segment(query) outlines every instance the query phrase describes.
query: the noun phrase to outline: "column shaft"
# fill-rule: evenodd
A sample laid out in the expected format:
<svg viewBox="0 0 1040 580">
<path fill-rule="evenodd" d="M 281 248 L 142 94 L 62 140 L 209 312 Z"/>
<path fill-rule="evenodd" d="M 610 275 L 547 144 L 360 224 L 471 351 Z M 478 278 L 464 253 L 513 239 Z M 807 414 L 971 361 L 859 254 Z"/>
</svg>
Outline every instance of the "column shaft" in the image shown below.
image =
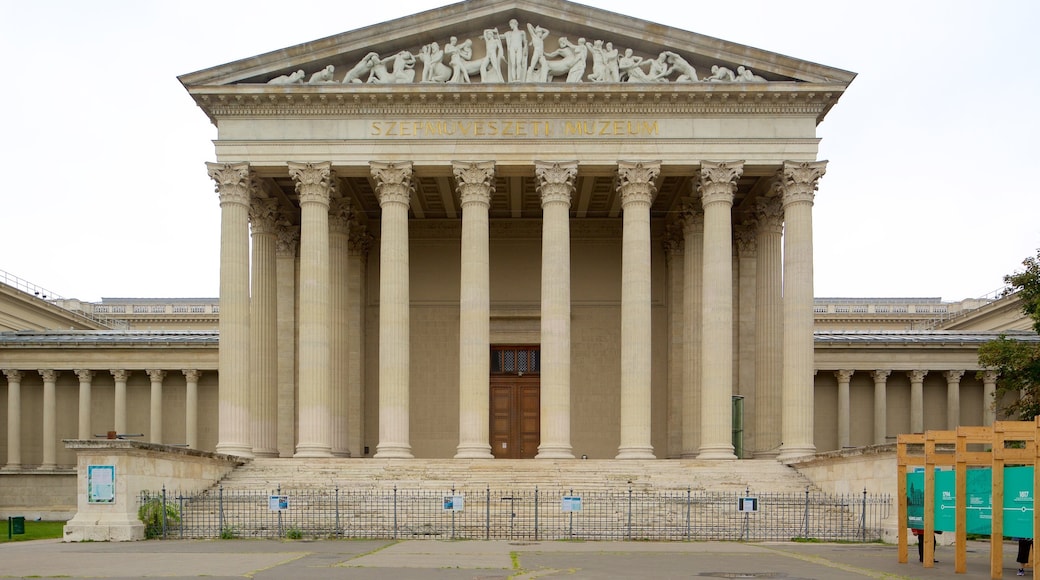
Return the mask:
<svg viewBox="0 0 1040 580">
<path fill-rule="evenodd" d="M 165 376 L 165 371 L 159 370 L 148 370 L 146 371 L 150 378 L 151 387 L 150 394 L 150 426 L 149 441 L 153 443 L 163 443 L 163 406 L 162 402 L 163 394 L 163 380 Z"/>
<path fill-rule="evenodd" d="M 983 381 L 984 385 L 983 394 L 983 405 L 982 424 L 985 426 L 992 426 L 995 420 L 996 415 L 995 406 L 995 392 L 998 375 L 997 371 L 987 370 L 983 374 Z"/>
<path fill-rule="evenodd" d="M 571 418 L 570 384 L 571 362 L 571 304 L 569 208 L 578 167 L 577 162 L 557 163 L 536 162 L 535 168 L 543 214 L 542 237 L 541 314 L 540 336 L 542 364 L 540 409 L 541 419 L 541 439 L 536 458 L 573 458 L 570 436 Z"/>
<path fill-rule="evenodd" d="M 621 346 L 620 442 L 617 459 L 654 459 L 651 441 L 651 334 L 650 207 L 656 192 L 655 181 L 660 171 L 660 163 L 636 163 L 620 162 L 619 167 L 619 190 L 623 211 Z"/>
<path fill-rule="evenodd" d="M 278 211 L 277 199 L 255 197 L 251 198 L 250 219 L 252 226 L 252 293 L 250 305 L 250 326 L 252 405 L 252 433 L 253 455 L 260 457 L 277 457 L 277 346 L 276 342 L 277 324 L 277 296 L 275 219 Z"/>
<path fill-rule="evenodd" d="M 759 200 L 756 206 L 756 218 L 758 222 L 757 238 L 755 350 L 755 458 L 772 458 L 778 455 L 781 443 L 781 383 L 783 364 L 782 252 L 782 227 L 783 213 L 779 198 L 772 197 Z"/>
<path fill-rule="evenodd" d="M 119 369 L 110 371 L 114 378 L 114 429 L 117 434 L 127 433 L 127 381 L 132 371 L 123 370 Z"/>
<path fill-rule="evenodd" d="M 4 369 L 2 373 L 6 376 L 8 383 L 7 420 L 7 462 L 4 469 L 13 470 L 21 469 L 21 382 L 24 374 L 20 371 L 11 369 Z"/>
<path fill-rule="evenodd" d="M 668 226 L 666 236 L 662 244 L 666 258 L 669 345 L 668 354 L 668 379 L 667 418 L 668 432 L 666 454 L 667 458 L 680 458 L 682 453 L 683 411 L 682 401 L 684 380 L 682 367 L 685 355 L 685 342 L 683 320 L 684 253 L 683 232 L 683 224 L 681 218 Z"/>
<path fill-rule="evenodd" d="M 960 381 L 965 371 L 963 370 L 948 370 L 943 374 L 947 380 L 947 430 L 955 430 L 960 424 Z"/>
<path fill-rule="evenodd" d="M 56 414 L 56 382 L 60 371 L 48 370 L 39 370 L 43 380 L 43 409 L 42 432 L 42 461 L 39 470 L 54 470 L 56 466 L 56 443 L 57 437 Z"/>
<path fill-rule="evenodd" d="M 916 370 L 907 372 L 911 382 L 910 399 L 910 433 L 924 433 L 923 399 L 923 381 L 928 371 L 924 370 Z"/>
<path fill-rule="evenodd" d="M 289 171 L 296 184 L 301 207 L 299 347 L 299 438 L 294 457 L 330 457 L 332 445 L 330 351 L 329 220 L 330 191 L 332 180 L 331 163 L 317 164 L 289 163 Z"/>
<path fill-rule="evenodd" d="M 80 369 L 75 371 L 75 373 L 79 379 L 78 431 L 78 439 L 88 439 L 92 438 L 91 424 L 91 395 L 92 379 L 94 375 L 93 371 Z"/>
<path fill-rule="evenodd" d="M 349 447 L 356 457 L 365 457 L 365 399 L 364 395 L 365 373 L 365 311 L 364 284 L 368 253 L 372 239 L 362 225 L 352 221 L 350 229 L 350 264 L 348 270 L 349 333 L 348 346 L 349 351 L 348 374 L 348 408 L 350 412 L 348 423 L 349 433 L 348 437 Z"/>
<path fill-rule="evenodd" d="M 684 340 L 682 415 L 682 458 L 696 458 L 701 440 L 701 385 L 702 377 L 701 360 L 703 300 L 703 248 L 704 216 L 699 197 L 687 201 L 684 207 L 684 281 L 683 296 Z"/>
<path fill-rule="evenodd" d="M 886 443 L 887 439 L 887 379 L 891 372 L 890 370 L 875 370 L 872 374 L 874 382 L 874 437 L 873 441 L 875 445 L 881 445 Z"/>
<path fill-rule="evenodd" d="M 379 369 L 379 441 L 375 458 L 412 458 L 409 440 L 410 322 L 408 224 L 412 171 L 411 163 L 385 164 L 372 162 L 371 167 L 381 208 L 380 254 Z"/>
<path fill-rule="evenodd" d="M 331 341 L 330 348 L 332 427 L 332 455 L 338 457 L 351 457 L 355 451 L 350 446 L 348 440 L 350 421 L 348 403 L 349 361 L 349 223 L 352 210 L 349 200 L 342 198 L 332 199 L 329 216 L 330 274 Z"/>
<path fill-rule="evenodd" d="M 182 370 L 186 380 L 185 411 L 185 423 L 186 443 L 188 448 L 194 449 L 198 449 L 198 382 L 201 376 L 201 371 L 195 370 Z"/>
<path fill-rule="evenodd" d="M 296 394 L 297 390 L 296 331 L 297 290 L 296 281 L 296 252 L 299 239 L 299 228 L 291 225 L 285 220 L 278 220 L 276 224 L 277 316 L 277 445 L 280 457 L 291 457 L 295 451 L 296 439 L 296 431 L 298 420 Z"/>
<path fill-rule="evenodd" d="M 838 449 L 840 450 L 851 446 L 850 439 L 850 420 L 851 416 L 849 384 L 854 371 L 852 370 L 839 370 L 834 373 L 838 381 L 838 407 L 837 411 L 838 431 Z"/>
</svg>

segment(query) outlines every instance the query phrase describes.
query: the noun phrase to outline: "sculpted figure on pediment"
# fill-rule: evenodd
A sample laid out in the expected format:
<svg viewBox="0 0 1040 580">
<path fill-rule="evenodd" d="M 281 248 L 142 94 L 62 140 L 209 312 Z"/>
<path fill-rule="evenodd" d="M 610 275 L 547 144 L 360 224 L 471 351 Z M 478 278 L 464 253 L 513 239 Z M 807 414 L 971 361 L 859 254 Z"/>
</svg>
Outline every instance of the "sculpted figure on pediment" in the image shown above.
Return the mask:
<svg viewBox="0 0 1040 580">
<path fill-rule="evenodd" d="M 278 85 L 298 84 L 303 82 L 306 73 L 302 70 L 298 70 L 288 75 L 282 75 L 270 80 L 267 84 Z"/>
<path fill-rule="evenodd" d="M 559 49 L 546 54 L 546 58 L 561 57 L 557 60 L 547 60 L 547 81 L 551 82 L 554 77 L 566 75 L 566 82 L 571 83 L 581 82 L 584 75 L 588 51 L 584 38 L 580 38 L 577 44 L 571 43 L 567 37 L 559 37 Z"/>
<path fill-rule="evenodd" d="M 712 74 L 702 80 L 709 82 L 735 82 L 735 75 L 731 69 L 717 65 L 713 65 L 711 68 Z"/>
<path fill-rule="evenodd" d="M 546 82 L 548 73 L 547 63 L 544 51 L 544 40 L 549 34 L 548 30 L 540 26 L 534 26 L 528 23 L 527 27 L 531 37 L 532 54 L 529 67 L 526 74 L 526 78 L 527 82 Z"/>
<path fill-rule="evenodd" d="M 619 59 L 619 66 L 620 80 L 633 83 L 648 83 L 654 81 L 648 77 L 646 72 L 642 67 L 649 62 L 641 57 L 633 54 L 633 50 L 629 47 Z"/>
<path fill-rule="evenodd" d="M 619 59 L 619 50 L 614 48 L 612 42 L 606 42 L 604 46 L 604 51 L 603 55 L 605 70 L 607 78 L 607 82 L 620 82 Z"/>
<path fill-rule="evenodd" d="M 748 69 L 743 66 L 738 66 L 736 74 L 736 82 L 769 82 L 763 77 L 755 74 L 749 69 Z"/>
<path fill-rule="evenodd" d="M 443 63 L 443 59 L 446 51 L 441 49 L 438 43 L 434 42 L 421 47 L 418 57 L 423 64 L 423 69 L 422 82 L 447 82 L 452 76 L 452 68 Z"/>
<path fill-rule="evenodd" d="M 528 50 L 527 36 L 526 32 L 520 29 L 517 20 L 511 19 L 509 23 L 510 29 L 501 35 L 505 40 L 506 49 L 507 75 L 508 82 L 522 82 L 526 81 Z"/>
<path fill-rule="evenodd" d="M 497 28 L 484 30 L 483 37 L 486 47 L 486 53 L 480 68 L 481 82 L 488 83 L 499 83 L 504 82 L 501 68 L 501 64 L 504 59 L 502 40 Z"/>
<path fill-rule="evenodd" d="M 698 82 L 698 78 L 694 67 L 680 55 L 673 52 L 667 51 L 661 54 L 667 55 L 666 58 L 669 68 L 665 76 L 666 77 L 675 72 L 680 73 L 675 82 L 683 83 L 686 82 Z"/>
<path fill-rule="evenodd" d="M 330 64 L 323 69 L 315 73 L 313 73 L 307 82 L 309 84 L 325 84 L 334 82 L 333 78 L 335 67 Z"/>
<path fill-rule="evenodd" d="M 415 73 L 414 67 L 416 60 L 414 55 L 407 51 L 400 51 L 394 55 L 379 60 L 373 64 L 367 83 L 381 84 L 410 83 L 414 81 Z M 387 66 L 390 62 L 393 66 Z"/>
<path fill-rule="evenodd" d="M 370 52 L 363 57 L 362 60 L 349 71 L 347 73 L 342 81 L 344 83 L 363 83 L 362 77 L 370 73 L 375 65 L 380 60 L 378 54 L 374 52 Z"/>
<path fill-rule="evenodd" d="M 469 83 L 471 75 L 478 73 L 483 63 L 483 59 L 476 60 L 472 60 L 472 40 L 468 39 L 457 45 L 457 38 L 452 36 L 449 42 L 445 47 L 445 52 L 448 56 L 452 75 L 448 82 L 451 83 Z"/>
<path fill-rule="evenodd" d="M 602 40 L 597 39 L 591 43 L 586 43 L 587 48 L 591 54 L 593 64 L 592 69 L 592 73 L 587 76 L 588 80 L 595 82 L 607 82 L 607 76 L 604 55 L 604 48 Z"/>
</svg>

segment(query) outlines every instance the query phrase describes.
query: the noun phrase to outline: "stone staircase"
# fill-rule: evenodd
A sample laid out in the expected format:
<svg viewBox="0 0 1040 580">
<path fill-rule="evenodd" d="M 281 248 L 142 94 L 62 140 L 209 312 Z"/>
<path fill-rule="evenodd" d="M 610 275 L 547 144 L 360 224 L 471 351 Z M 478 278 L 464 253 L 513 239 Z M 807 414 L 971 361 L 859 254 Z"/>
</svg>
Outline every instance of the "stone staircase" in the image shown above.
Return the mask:
<svg viewBox="0 0 1040 580">
<path fill-rule="evenodd" d="M 713 461 L 683 460 L 484 460 L 418 459 L 408 460 L 259 458 L 239 467 L 207 492 L 188 498 L 170 496 L 180 510 L 182 522 L 170 526 L 171 537 L 334 537 L 545 540 L 550 539 L 638 539 L 661 540 L 717 539 L 786 539 L 804 535 L 811 508 L 813 526 L 808 535 L 828 539 L 857 539 L 856 498 L 835 501 L 816 490 L 809 480 L 792 468 L 771 460 Z M 737 510 L 737 498 L 748 493 L 761 499 L 762 511 L 749 517 Z M 445 509 L 444 496 L 463 496 L 464 510 L 455 512 Z M 270 509 L 270 495 L 287 495 L 288 508 L 281 512 Z M 581 497 L 581 509 L 573 514 L 564 509 L 563 496 Z"/>
</svg>

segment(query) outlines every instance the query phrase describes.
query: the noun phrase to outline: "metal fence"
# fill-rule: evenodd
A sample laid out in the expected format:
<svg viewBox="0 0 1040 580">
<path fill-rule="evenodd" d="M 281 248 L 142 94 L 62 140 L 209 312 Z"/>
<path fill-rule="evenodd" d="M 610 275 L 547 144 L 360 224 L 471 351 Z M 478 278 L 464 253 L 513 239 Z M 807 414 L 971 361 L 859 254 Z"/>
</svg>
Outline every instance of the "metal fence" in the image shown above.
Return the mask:
<svg viewBox="0 0 1040 580">
<path fill-rule="evenodd" d="M 626 490 L 581 492 L 557 489 L 510 490 L 474 489 L 431 490 L 377 489 L 211 490 L 188 494 L 169 492 L 164 488 L 158 492 L 144 492 L 139 505 L 151 504 L 162 517 L 152 521 L 148 537 L 175 538 L 291 538 L 314 537 L 343 538 L 560 540 L 738 540 L 755 541 L 803 538 L 833 541 L 875 542 L 882 538 L 881 522 L 891 514 L 891 496 L 866 493 L 839 495 L 814 492 L 753 494 L 757 499 L 757 512 L 739 511 L 740 493 Z"/>
</svg>

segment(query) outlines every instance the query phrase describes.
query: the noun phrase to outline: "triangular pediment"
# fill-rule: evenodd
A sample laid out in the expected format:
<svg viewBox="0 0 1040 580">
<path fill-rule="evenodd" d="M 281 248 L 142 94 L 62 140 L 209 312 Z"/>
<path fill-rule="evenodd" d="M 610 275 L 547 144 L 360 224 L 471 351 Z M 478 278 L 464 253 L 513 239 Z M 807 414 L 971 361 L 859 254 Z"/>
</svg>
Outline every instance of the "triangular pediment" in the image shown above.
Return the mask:
<svg viewBox="0 0 1040 580">
<path fill-rule="evenodd" d="M 523 33 L 524 78 L 513 82 L 535 83 L 614 82 L 649 84 L 707 82 L 718 83 L 805 83 L 835 86 L 839 93 L 854 77 L 853 73 L 563 0 L 470 0 L 181 76 L 180 80 L 186 87 L 283 84 L 294 85 L 405 84 L 426 82 L 483 84 L 496 83 L 498 73 L 508 83 L 510 21 L 516 21 L 515 31 Z M 497 40 L 488 30 L 496 30 L 503 54 L 497 65 L 483 72 L 476 70 Z M 545 60 L 537 59 L 533 34 L 543 36 Z M 604 49 L 606 64 L 600 68 L 593 53 Z M 576 64 L 584 57 L 584 70 Z M 734 76 L 747 70 L 745 78 Z M 606 47 L 617 51 L 616 58 Z"/>
</svg>

